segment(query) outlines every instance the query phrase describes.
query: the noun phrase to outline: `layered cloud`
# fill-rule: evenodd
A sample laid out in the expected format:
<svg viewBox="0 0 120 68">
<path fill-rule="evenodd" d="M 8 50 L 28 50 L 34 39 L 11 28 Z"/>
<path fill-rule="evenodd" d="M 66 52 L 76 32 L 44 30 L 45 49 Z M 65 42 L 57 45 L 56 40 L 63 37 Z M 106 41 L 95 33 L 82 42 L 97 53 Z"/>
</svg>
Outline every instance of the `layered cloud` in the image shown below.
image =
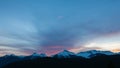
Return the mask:
<svg viewBox="0 0 120 68">
<path fill-rule="evenodd" d="M 34 52 L 40 52 L 38 53 L 44 52 L 50 55 L 60 51 L 66 49 L 76 52 L 88 50 L 93 49 L 109 50 L 118 51 L 119 43 L 118 41 L 120 41 L 119 37 L 120 27 L 120 6 L 119 1 L 91 1 L 92 2 L 86 1 L 50 1 L 52 2 L 46 1 L 22 1 L 18 2 L 20 1 L 1 1 L 0 8 L 3 11 L 0 11 L 1 16 L 0 17 L 0 54 L 14 53 L 17 54 L 30 54 Z"/>
</svg>

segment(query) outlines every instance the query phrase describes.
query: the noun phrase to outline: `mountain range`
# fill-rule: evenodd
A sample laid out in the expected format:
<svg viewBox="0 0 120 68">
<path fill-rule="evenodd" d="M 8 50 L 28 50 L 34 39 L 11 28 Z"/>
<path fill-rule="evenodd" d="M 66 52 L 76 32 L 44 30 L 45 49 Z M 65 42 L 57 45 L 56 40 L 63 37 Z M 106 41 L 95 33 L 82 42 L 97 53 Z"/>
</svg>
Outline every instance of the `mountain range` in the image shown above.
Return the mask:
<svg viewBox="0 0 120 68">
<path fill-rule="evenodd" d="M 18 56 L 13 54 L 7 55 L 0 57 L 0 58 L 13 57 L 24 58 L 28 57 L 26 58 L 32 59 L 42 57 L 40 58 L 44 57 L 51 57 L 64 58 L 71 58 L 73 56 L 80 57 L 89 58 L 99 55 L 103 55 L 101 54 L 106 55 L 116 55 L 120 54 L 120 53 L 114 53 L 110 51 L 102 51 L 96 50 L 92 50 L 81 52 L 76 53 L 68 51 L 69 50 L 64 50 L 56 54 L 49 56 L 48 56 L 44 53 L 38 54 L 39 53 L 34 53 L 28 56 Z"/>
<path fill-rule="evenodd" d="M 80 52 L 76 54 L 67 50 L 65 50 L 63 51 L 58 53 L 54 55 L 51 56 L 54 57 L 61 58 L 65 58 L 76 57 L 74 56 L 79 57 L 89 58 L 99 55 L 116 55 L 120 54 L 120 53 L 114 53 L 110 51 L 103 51 L 95 50 L 91 50 L 83 52 Z"/>
<path fill-rule="evenodd" d="M 40 54 L 36 53 L 31 54 L 33 55 L 25 56 L 17 56 L 13 54 L 9 55 L 7 55 L 0 57 L 0 67 L 5 66 L 7 64 L 18 61 L 29 60 L 33 60 L 39 58 L 44 58 L 48 57 L 53 58 L 83 58 L 88 59 L 98 56 L 104 55 L 108 56 L 115 55 L 120 55 L 120 53 L 114 53 L 110 51 L 105 51 L 91 50 L 83 52 L 75 53 L 71 52 L 67 50 L 64 50 L 54 55 L 48 56 L 47 55 L 43 53 Z"/>
</svg>

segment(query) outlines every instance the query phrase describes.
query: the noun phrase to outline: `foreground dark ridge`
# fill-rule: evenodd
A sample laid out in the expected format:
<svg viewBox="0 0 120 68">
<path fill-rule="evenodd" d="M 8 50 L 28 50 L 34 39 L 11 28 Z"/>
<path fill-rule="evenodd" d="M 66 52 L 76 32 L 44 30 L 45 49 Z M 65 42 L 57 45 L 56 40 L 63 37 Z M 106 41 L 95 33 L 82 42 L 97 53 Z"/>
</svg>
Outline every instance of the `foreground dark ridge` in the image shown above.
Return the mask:
<svg viewBox="0 0 120 68">
<path fill-rule="evenodd" d="M 53 57 L 55 58 L 46 57 L 42 58 L 30 59 L 18 61 L 8 64 L 0 68 L 120 68 L 120 55 L 113 55 L 109 56 L 105 55 L 98 55 L 100 56 L 96 56 L 89 59 L 84 58 L 80 57 L 68 58 L 57 58 Z"/>
</svg>

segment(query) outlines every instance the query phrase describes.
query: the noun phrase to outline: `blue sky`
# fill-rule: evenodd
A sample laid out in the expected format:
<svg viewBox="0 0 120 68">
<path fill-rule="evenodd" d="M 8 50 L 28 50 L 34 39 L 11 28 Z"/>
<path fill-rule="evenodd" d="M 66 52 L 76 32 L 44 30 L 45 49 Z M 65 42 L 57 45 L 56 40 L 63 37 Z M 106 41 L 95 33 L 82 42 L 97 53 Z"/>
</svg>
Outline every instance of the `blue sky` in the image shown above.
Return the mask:
<svg viewBox="0 0 120 68">
<path fill-rule="evenodd" d="M 48 54 L 52 54 L 60 51 L 66 49 L 70 50 L 74 52 L 82 51 L 92 49 L 111 50 L 115 50 L 115 49 L 119 50 L 118 44 L 120 43 L 119 35 L 120 29 L 120 1 L 118 0 L 67 0 L 0 0 L 0 51 L 0 55 L 13 53 L 18 54 L 23 54 L 25 55 L 30 54 L 34 52 L 40 52 L 38 53 L 44 52 Z M 116 47 L 116 48 L 111 49 L 112 46 L 117 46 Z M 107 46 L 108 45 L 112 43 L 113 42 L 114 42 L 111 46 Z M 99 46 L 99 42 L 103 43 Z M 107 47 L 103 47 L 105 45 Z M 115 38 L 114 39 L 114 40 L 111 39 Z"/>
</svg>

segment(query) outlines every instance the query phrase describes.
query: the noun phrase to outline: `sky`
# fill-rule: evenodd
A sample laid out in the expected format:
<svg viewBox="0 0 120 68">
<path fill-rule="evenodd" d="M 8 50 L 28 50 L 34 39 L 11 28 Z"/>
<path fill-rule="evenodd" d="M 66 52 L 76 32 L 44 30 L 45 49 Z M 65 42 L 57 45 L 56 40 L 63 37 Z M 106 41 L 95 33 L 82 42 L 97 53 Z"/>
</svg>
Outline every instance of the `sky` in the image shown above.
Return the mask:
<svg viewBox="0 0 120 68">
<path fill-rule="evenodd" d="M 76 53 L 78 52 L 97 49 L 95 50 L 109 50 L 115 52 L 119 52 L 120 50 L 120 0 L 0 0 L 0 54 L 1 56 L 7 54 L 25 55 L 29 55 L 35 52 L 40 53 L 45 53 L 49 55 L 55 54 L 65 49 Z"/>
</svg>

